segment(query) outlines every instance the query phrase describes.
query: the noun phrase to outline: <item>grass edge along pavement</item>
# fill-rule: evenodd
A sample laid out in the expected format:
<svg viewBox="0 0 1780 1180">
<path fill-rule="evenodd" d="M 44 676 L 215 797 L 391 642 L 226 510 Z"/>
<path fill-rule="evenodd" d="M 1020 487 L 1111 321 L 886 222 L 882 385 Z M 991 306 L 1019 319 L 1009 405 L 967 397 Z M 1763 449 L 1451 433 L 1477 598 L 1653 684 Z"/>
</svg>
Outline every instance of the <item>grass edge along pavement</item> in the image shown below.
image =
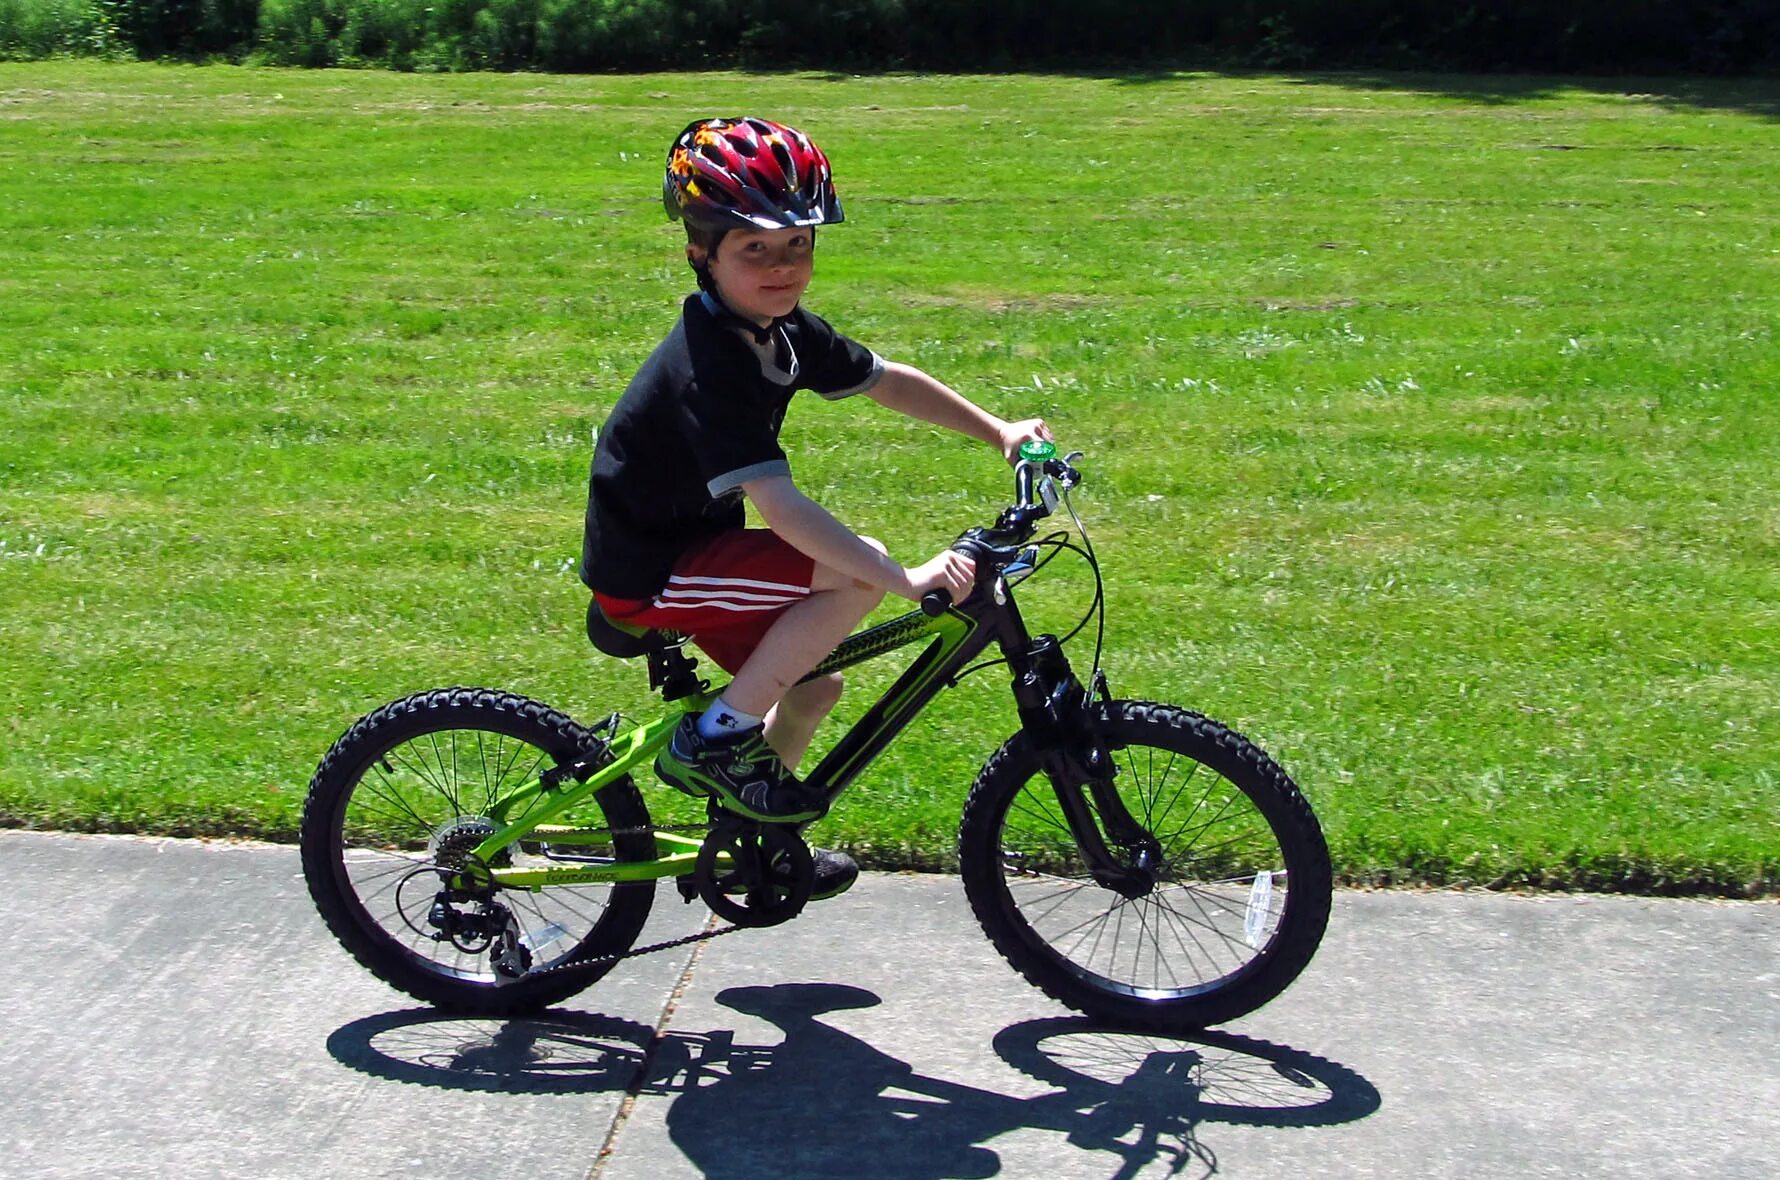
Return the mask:
<svg viewBox="0 0 1780 1180">
<path fill-rule="evenodd" d="M 0 814 L 26 827 L 289 837 L 308 773 L 347 722 L 395 695 L 457 682 L 523 691 L 587 720 L 648 709 L 639 669 L 597 660 L 579 637 L 574 556 L 589 433 L 688 285 L 650 189 L 685 107 L 765 105 L 814 129 L 843 166 L 850 223 L 826 235 L 810 304 L 887 355 L 921 364 L 1000 412 L 1044 412 L 1090 458 L 1080 504 L 1108 570 L 1113 689 L 1199 708 L 1249 733 L 1304 785 L 1349 881 L 1754 894 L 1775 890 L 1776 618 L 1775 224 L 1758 182 L 1775 168 L 1776 128 L 1752 83 L 1662 85 L 1412 78 L 770 78 L 736 75 L 422 77 L 58 63 L 1 66 L 0 352 Z M 809 405 L 790 421 L 800 482 L 852 524 L 915 560 L 1006 498 L 1005 472 L 936 432 Z M 945 867 L 964 787 L 1013 722 L 1004 684 L 985 672 L 941 700 L 817 831 L 877 866 Z M 1023 600 L 1043 630 L 1072 627 L 1088 588 L 1061 560 Z M 895 668 L 862 669 L 841 709 L 870 700 Z M 1167 141 L 1179 173 L 1145 167 Z"/>
</svg>

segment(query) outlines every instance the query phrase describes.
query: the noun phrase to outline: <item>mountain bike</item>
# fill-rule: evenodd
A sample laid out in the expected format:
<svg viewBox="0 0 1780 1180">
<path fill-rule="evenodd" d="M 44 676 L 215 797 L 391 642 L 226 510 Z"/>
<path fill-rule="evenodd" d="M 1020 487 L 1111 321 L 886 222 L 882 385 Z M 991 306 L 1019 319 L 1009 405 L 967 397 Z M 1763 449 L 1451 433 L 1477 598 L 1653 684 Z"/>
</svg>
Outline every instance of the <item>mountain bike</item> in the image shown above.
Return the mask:
<svg viewBox="0 0 1780 1180">
<path fill-rule="evenodd" d="M 1005 664 L 1020 727 L 990 757 L 966 795 L 957 845 L 959 872 L 979 925 L 1014 969 L 1057 1001 L 1108 1023 L 1167 1034 L 1229 1021 L 1273 999 L 1305 968 L 1321 940 L 1331 900 L 1331 867 L 1320 827 L 1296 784 L 1254 742 L 1201 714 L 1164 703 L 1113 699 L 1100 664 L 1106 609 L 1099 562 L 1068 496 L 1081 481 L 1080 452 L 1062 458 L 1050 443 L 1026 443 L 1014 470 L 1016 498 L 990 526 L 968 528 L 952 545 L 976 561 L 975 585 L 960 603 L 934 591 L 914 611 L 851 635 L 809 674 L 813 679 L 916 644 L 920 653 L 804 779 L 830 806 L 914 718 L 962 675 Z M 535 1011 L 580 992 L 627 957 L 796 917 L 809 899 L 815 871 L 802 824 L 756 823 L 711 804 L 700 824 L 653 824 L 639 784 L 685 711 L 703 710 L 716 696 L 676 633 L 622 631 L 590 609 L 589 639 L 617 658 L 643 658 L 668 711 L 631 728 L 615 713 L 592 727 L 520 695 L 454 687 L 413 694 L 360 718 L 330 748 L 311 781 L 299 828 L 303 868 L 314 902 L 335 936 L 364 967 L 396 988 L 440 1008 L 494 1015 Z M 1081 556 L 1094 573 L 1094 598 L 1081 622 L 1066 637 L 1028 632 L 1014 589 L 1065 550 Z M 653 946 L 635 947 L 662 879 L 730 925 Z M 1074 672 L 1063 646 L 1097 617 L 1095 657 L 1086 679 Z M 1082 544 L 1063 531 L 1036 535 L 1062 504 Z"/>
</svg>

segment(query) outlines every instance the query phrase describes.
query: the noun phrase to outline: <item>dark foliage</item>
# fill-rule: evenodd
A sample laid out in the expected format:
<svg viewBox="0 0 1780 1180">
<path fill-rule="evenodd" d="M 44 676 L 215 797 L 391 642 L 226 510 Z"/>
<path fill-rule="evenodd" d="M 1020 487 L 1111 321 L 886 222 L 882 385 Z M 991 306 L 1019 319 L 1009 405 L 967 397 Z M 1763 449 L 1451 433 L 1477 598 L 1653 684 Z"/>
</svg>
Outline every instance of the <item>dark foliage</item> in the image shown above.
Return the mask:
<svg viewBox="0 0 1780 1180">
<path fill-rule="evenodd" d="M 1345 0 L 1131 0 L 1105 7 L 1037 0 L 589 0 L 90 0 L 84 18 L 115 28 L 119 42 L 142 58 L 261 55 L 286 64 L 380 64 L 402 69 L 542 69 L 565 72 L 654 68 L 744 67 L 982 71 L 1025 69 L 1127 69 L 1190 64 L 1274 68 L 1370 68 L 1559 73 L 1769 73 L 1780 67 L 1780 6 L 1769 0 Z M 34 0 L 0 2 L 0 51 L 27 43 L 5 24 L 33 7 Z"/>
</svg>

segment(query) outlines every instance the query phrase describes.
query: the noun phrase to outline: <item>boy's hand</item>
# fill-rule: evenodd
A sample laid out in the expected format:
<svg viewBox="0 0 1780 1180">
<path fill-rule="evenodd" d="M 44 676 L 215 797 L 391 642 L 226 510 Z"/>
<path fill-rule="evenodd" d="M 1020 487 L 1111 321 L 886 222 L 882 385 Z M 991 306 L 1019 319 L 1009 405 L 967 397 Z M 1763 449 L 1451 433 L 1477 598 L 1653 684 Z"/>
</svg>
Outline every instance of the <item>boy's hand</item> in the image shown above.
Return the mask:
<svg viewBox="0 0 1780 1180">
<path fill-rule="evenodd" d="M 891 587 L 901 596 L 917 602 L 930 590 L 942 589 L 947 590 L 954 602 L 963 601 L 974 584 L 975 564 L 970 556 L 947 549 L 925 563 L 904 570 L 906 586 Z"/>
<path fill-rule="evenodd" d="M 1011 465 L 1016 464 L 1019 458 L 1018 451 L 1021 444 L 1030 441 L 1055 441 L 1050 428 L 1041 417 L 1003 424 L 997 430 L 999 444 L 1005 459 Z"/>
</svg>

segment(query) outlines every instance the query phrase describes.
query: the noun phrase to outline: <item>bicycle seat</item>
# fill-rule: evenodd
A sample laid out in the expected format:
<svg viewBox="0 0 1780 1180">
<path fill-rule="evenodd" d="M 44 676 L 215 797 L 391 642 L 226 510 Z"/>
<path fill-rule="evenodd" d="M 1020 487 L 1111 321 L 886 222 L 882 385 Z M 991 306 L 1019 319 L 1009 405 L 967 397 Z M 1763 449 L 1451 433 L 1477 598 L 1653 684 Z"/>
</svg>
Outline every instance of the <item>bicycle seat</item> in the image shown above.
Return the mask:
<svg viewBox="0 0 1780 1180">
<path fill-rule="evenodd" d="M 596 599 L 590 599 L 587 616 L 587 634 L 592 645 L 602 653 L 621 659 L 631 659 L 681 642 L 682 638 L 677 633 L 637 627 L 615 622 L 607 618 L 600 610 Z"/>
</svg>

